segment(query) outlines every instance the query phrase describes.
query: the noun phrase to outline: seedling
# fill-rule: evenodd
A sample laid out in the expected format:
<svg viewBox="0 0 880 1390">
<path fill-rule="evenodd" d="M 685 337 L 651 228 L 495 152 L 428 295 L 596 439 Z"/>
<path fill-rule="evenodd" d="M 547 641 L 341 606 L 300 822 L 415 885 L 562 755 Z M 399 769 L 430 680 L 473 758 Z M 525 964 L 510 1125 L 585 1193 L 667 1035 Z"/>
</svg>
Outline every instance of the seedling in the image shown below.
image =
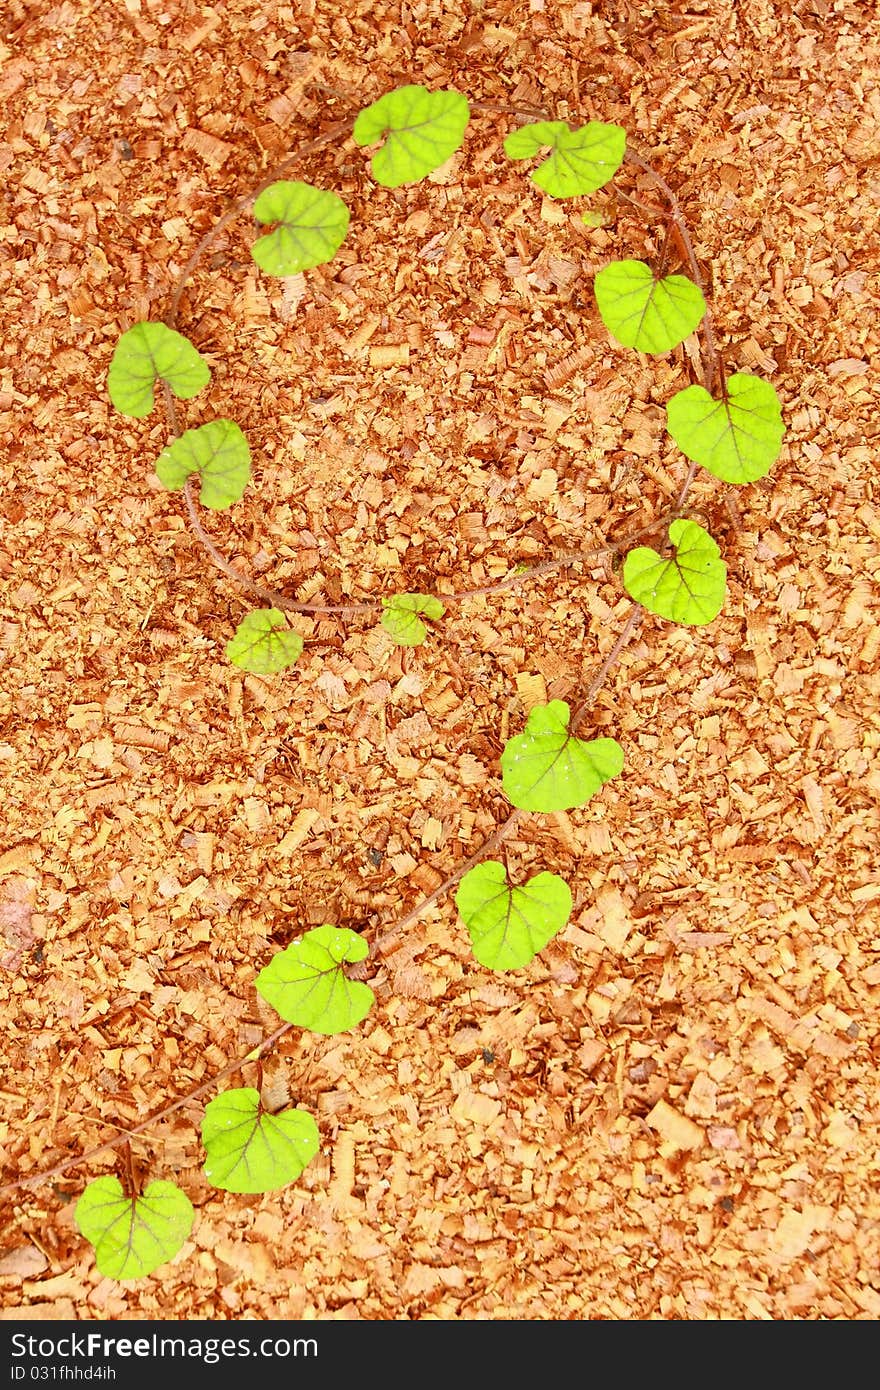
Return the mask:
<svg viewBox="0 0 880 1390">
<path fill-rule="evenodd" d="M 80 1233 L 94 1246 L 98 1271 L 106 1277 L 119 1280 L 145 1277 L 176 1255 L 190 1233 L 194 1217 L 193 1207 L 185 1193 L 175 1183 L 159 1180 L 152 1182 L 140 1196 L 126 1195 L 118 1176 L 106 1175 L 94 1180 L 88 1185 L 77 1203 L 75 1217 Z"/>
<path fill-rule="evenodd" d="M 296 1181 L 318 1151 L 320 1144 L 318 1128 L 311 1115 L 296 1108 L 273 1114 L 264 1111 L 258 1090 L 251 1087 L 226 1091 L 207 1105 L 202 1125 L 202 1141 L 207 1155 L 203 1174 L 215 1187 L 232 1192 L 255 1194 L 276 1190 Z"/>
<path fill-rule="evenodd" d="M 623 749 L 613 738 L 601 738 L 584 741 L 572 735 L 569 729 L 570 708 L 566 702 L 554 699 L 549 704 L 535 706 L 528 715 L 524 733 L 508 740 L 502 753 L 501 764 L 504 791 L 513 805 L 524 810 L 550 812 L 584 806 L 604 783 L 621 772 L 624 761 Z"/>
<path fill-rule="evenodd" d="M 763 379 L 743 374 L 735 374 L 728 378 L 723 398 L 715 401 L 701 385 L 692 385 L 673 396 L 666 407 L 669 433 L 684 454 L 723 482 L 743 484 L 765 477 L 778 456 L 784 433 L 780 405 L 773 387 Z"/>
<path fill-rule="evenodd" d="M 550 152 L 530 176 L 533 183 L 551 198 L 580 198 L 605 186 L 628 158 L 652 178 L 669 203 L 671 227 L 687 258 L 691 277 L 632 259 L 611 263 L 595 275 L 595 297 L 602 322 L 617 343 L 650 354 L 669 353 L 701 328 L 705 337 L 703 383 L 690 383 L 671 398 L 667 407 L 668 433 L 692 465 L 668 525 L 671 555 L 640 544 L 626 554 L 620 572 L 623 588 L 636 605 L 577 711 L 558 698 L 530 709 L 522 732 L 508 739 L 501 756 L 501 786 L 515 809 L 484 846 L 402 921 L 407 925 L 457 883 L 456 904 L 479 965 L 498 971 L 521 971 L 566 926 L 573 908 L 572 889 L 557 875 L 541 871 L 522 884 L 510 884 L 504 864 L 488 856 L 524 814 L 583 809 L 624 766 L 623 747 L 612 737 L 579 738 L 576 732 L 644 610 L 686 626 L 711 623 L 723 605 L 727 571 L 714 538 L 682 512 L 698 466 L 727 484 L 743 485 L 765 476 L 780 452 L 784 432 L 778 398 L 771 384 L 747 374 L 726 376 L 714 346 L 695 256 L 672 189 L 637 156 L 628 154 L 623 128 L 594 121 L 576 128 L 563 121 L 541 120 L 511 130 L 503 145 L 508 158 L 522 160 Z M 155 462 L 158 478 L 167 489 L 186 487 L 197 476 L 203 506 L 221 510 L 239 501 L 251 477 L 250 449 L 238 424 L 224 417 L 179 431 L 168 393 L 189 401 L 209 382 L 209 365 L 172 325 L 183 285 L 213 238 L 206 236 L 173 293 L 168 322 L 141 322 L 122 334 L 109 367 L 108 388 L 113 405 L 126 416 L 143 419 L 153 410 L 158 382 L 173 438 Z M 357 1028 L 376 1002 L 370 986 L 347 975 L 346 967 L 368 958 L 368 942 L 357 932 L 327 924 L 309 932 L 274 956 L 256 977 L 257 991 L 285 1022 L 254 1051 L 225 1069 L 226 1077 L 250 1065 L 293 1026 L 326 1035 Z M 215 1187 L 238 1193 L 267 1192 L 296 1181 L 320 1147 L 315 1119 L 295 1107 L 273 1114 L 264 1104 L 259 1086 L 226 1090 L 207 1105 L 202 1126 L 206 1177 Z M 141 1195 L 128 1195 L 117 1177 L 103 1176 L 90 1183 L 77 1204 L 76 1223 L 95 1248 L 99 1271 L 112 1278 L 143 1277 L 174 1256 L 188 1236 L 194 1215 L 188 1199 L 173 1183 L 153 1181 Z M 370 167 L 375 183 L 393 190 L 434 172 L 461 148 L 471 111 L 463 94 L 408 85 L 367 106 L 349 126 L 356 146 L 374 146 Z M 290 276 L 330 262 L 350 230 L 350 212 L 338 194 L 298 181 L 268 182 L 252 205 L 255 220 L 271 229 L 253 242 L 253 260 L 267 275 Z M 258 676 L 275 679 L 301 656 L 305 639 L 288 626 L 288 614 L 311 606 L 264 593 L 230 569 L 201 528 L 186 492 L 195 534 L 224 572 L 263 604 L 243 617 L 226 648 L 230 662 Z M 361 605 L 401 647 L 419 646 L 456 596 L 409 592 Z M 128 1141 L 124 1135 L 41 1176 L 42 1181 Z M 527 582 L 532 571 L 517 566 L 515 581 Z M 595 226 L 597 213 L 580 212 L 582 223 Z M 710 395 L 717 378 L 721 397 Z"/>
<path fill-rule="evenodd" d="M 658 278 L 649 265 L 637 260 L 627 260 L 607 266 L 596 274 L 594 288 L 600 314 L 607 328 L 620 344 L 646 353 L 661 354 L 675 348 L 697 329 L 706 311 L 706 304 L 700 288 L 684 275 L 674 274 Z"/>
<path fill-rule="evenodd" d="M 221 511 L 241 499 L 250 477 L 251 456 L 247 441 L 239 426 L 230 419 L 219 419 L 186 431 L 161 453 L 156 463 L 156 474 L 165 487 L 172 490 L 182 487 L 192 473 L 198 474 L 201 481 L 200 500 L 203 506 Z"/>
<path fill-rule="evenodd" d="M 227 657 L 235 665 L 250 672 L 261 675 L 276 674 L 294 664 L 302 653 L 304 641 L 301 635 L 289 629 L 283 611 L 271 609 L 250 611 L 241 621 L 226 648 Z"/>
<path fill-rule="evenodd" d="M 509 887 L 504 865 L 496 861 L 487 861 L 476 866 L 462 878 L 455 899 L 459 913 L 470 934 L 474 956 L 480 964 L 499 972 L 524 968 L 566 924 L 572 911 L 572 895 L 569 887 L 561 877 L 549 872 L 539 873 L 520 887 Z"/>
<path fill-rule="evenodd" d="M 629 552 L 623 564 L 623 584 L 632 598 L 654 614 L 684 625 L 702 625 L 713 621 L 722 608 L 726 586 L 726 566 L 720 558 L 719 548 L 711 536 L 694 521 L 678 518 L 669 526 L 669 537 L 675 549 L 674 557 L 664 559 L 649 547 L 639 547 Z"/>
<path fill-rule="evenodd" d="M 160 322 L 139 322 L 123 334 L 115 349 L 108 373 L 108 391 L 112 402 L 120 413 L 135 418 L 142 418 L 150 414 L 154 406 L 154 387 L 157 380 L 163 380 L 179 399 L 190 399 L 205 387 L 210 379 L 210 368 L 186 337 Z"/>
<path fill-rule="evenodd" d="M 410 593 L 390 597 L 382 600 L 383 611 L 380 623 L 396 644 L 403 646 L 417 646 L 426 640 L 428 629 L 420 614 L 431 620 L 438 621 L 445 612 L 443 602 L 434 596 L 416 593 Z"/>
<path fill-rule="evenodd" d="M 273 232 L 258 239 L 252 247 L 252 256 L 256 264 L 269 275 L 290 276 L 331 261 L 345 238 L 350 219 L 349 211 L 342 199 L 333 193 L 317 189 L 303 182 L 282 181 L 273 184 L 261 193 L 254 204 L 253 213 L 257 222 L 278 224 Z"/>
<path fill-rule="evenodd" d="M 256 985 L 258 992 L 286 1021 L 318 1033 L 331 1034 L 350 1030 L 362 1021 L 374 1003 L 373 991 L 366 984 L 348 979 L 343 968 L 346 963 L 357 963 L 368 956 L 368 944 L 352 930 L 325 925 L 306 933 L 302 939 L 274 957 L 270 964 L 258 974 Z"/>
<path fill-rule="evenodd" d="M 460 148 L 470 115 L 466 97 L 455 91 L 430 91 L 418 85 L 409 85 L 385 95 L 358 115 L 353 128 L 353 137 L 358 145 L 367 146 L 384 140 L 384 144 L 372 157 L 371 166 L 374 179 L 383 186 L 393 188 L 417 181 L 437 169 Z"/>
<path fill-rule="evenodd" d="M 552 148 L 552 154 L 530 176 L 535 184 L 554 198 L 568 198 L 591 193 L 604 186 L 615 174 L 623 161 L 626 142 L 625 130 L 617 125 L 592 122 L 581 128 L 573 129 L 565 122 L 545 121 L 524 126 L 510 134 L 504 141 L 504 151 L 512 160 L 532 157 L 544 148 Z"/>
</svg>

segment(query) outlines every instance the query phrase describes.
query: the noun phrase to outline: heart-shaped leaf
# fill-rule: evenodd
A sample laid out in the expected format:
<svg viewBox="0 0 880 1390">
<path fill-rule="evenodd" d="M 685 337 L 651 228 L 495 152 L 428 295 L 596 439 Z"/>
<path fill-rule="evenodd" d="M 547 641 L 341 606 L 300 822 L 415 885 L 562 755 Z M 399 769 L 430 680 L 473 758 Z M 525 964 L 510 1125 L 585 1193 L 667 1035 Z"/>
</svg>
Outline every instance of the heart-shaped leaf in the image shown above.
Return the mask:
<svg viewBox="0 0 880 1390">
<path fill-rule="evenodd" d="M 374 993 L 365 983 L 349 980 L 343 969 L 343 965 L 365 959 L 368 953 L 367 943 L 352 930 L 324 925 L 309 931 L 299 940 L 275 955 L 255 980 L 257 991 L 286 1021 L 318 1033 L 333 1034 L 353 1029 L 366 1015 L 374 1003 Z"/>
<path fill-rule="evenodd" d="M 403 646 L 418 646 L 426 639 L 428 628 L 418 615 L 423 614 L 431 620 L 437 620 L 443 616 L 445 606 L 436 597 L 419 593 L 409 593 L 382 599 L 383 612 L 381 618 L 381 624 L 396 644 Z"/>
<path fill-rule="evenodd" d="M 182 487 L 191 473 L 199 473 L 201 482 L 200 500 L 207 508 L 222 510 L 240 499 L 250 478 L 250 450 L 244 434 L 233 420 L 222 418 L 185 431 L 161 453 L 154 470 L 164 486 L 172 490 Z"/>
<path fill-rule="evenodd" d="M 568 703 L 553 699 L 547 705 L 537 705 L 529 711 L 524 733 L 507 740 L 501 759 L 504 792 L 513 805 L 525 810 L 547 812 L 584 806 L 601 786 L 623 769 L 623 750 L 615 740 L 606 738 L 583 741 L 572 735 L 568 728 L 570 713 Z"/>
<path fill-rule="evenodd" d="M 235 1193 L 260 1193 L 274 1191 L 294 1182 L 318 1152 L 320 1139 L 316 1123 L 309 1113 L 293 1108 L 274 1114 L 262 1110 L 259 1092 L 251 1087 L 225 1091 L 206 1106 L 202 1124 L 202 1141 L 206 1151 L 205 1176 L 214 1187 Z"/>
<path fill-rule="evenodd" d="M 683 453 L 722 481 L 737 484 L 750 483 L 766 475 L 778 456 L 785 431 L 778 396 L 770 383 L 748 374 L 734 374 L 727 380 L 725 398 L 715 401 L 701 385 L 691 385 L 668 400 L 667 419 L 669 433 Z"/>
<path fill-rule="evenodd" d="M 260 268 L 271 275 L 290 276 L 330 261 L 343 241 L 349 226 L 350 214 L 343 200 L 333 192 L 321 190 L 301 181 L 279 181 L 266 188 L 255 201 L 253 213 L 256 220 L 264 224 L 278 223 L 274 231 L 259 238 L 251 248 L 252 257 Z"/>
<path fill-rule="evenodd" d="M 114 352 L 108 373 L 108 389 L 112 403 L 121 414 L 139 419 L 149 415 L 154 406 L 154 384 L 159 379 L 164 380 L 179 399 L 190 399 L 209 383 L 210 368 L 187 338 L 160 322 L 143 321 L 136 324 L 121 336 Z"/>
<path fill-rule="evenodd" d="M 698 286 L 684 275 L 671 275 L 658 280 L 648 264 L 635 260 L 624 260 L 607 266 L 595 276 L 594 289 L 600 314 L 607 329 L 620 344 L 647 353 L 663 353 L 683 342 L 698 326 L 706 310 L 705 300 Z"/>
<path fill-rule="evenodd" d="M 302 653 L 304 642 L 302 636 L 287 627 L 284 614 L 279 610 L 271 608 L 251 611 L 240 622 L 232 639 L 226 644 L 226 653 L 229 660 L 238 667 L 258 675 L 275 674 L 294 664 Z"/>
<path fill-rule="evenodd" d="M 153 1181 L 139 1197 L 126 1197 L 118 1177 L 106 1174 L 90 1182 L 77 1202 L 75 1220 L 82 1235 L 94 1246 L 97 1268 L 104 1277 L 120 1280 L 145 1277 L 176 1255 L 190 1234 L 194 1217 L 193 1207 L 184 1192 L 170 1181 Z"/>
<path fill-rule="evenodd" d="M 622 571 L 623 584 L 630 597 L 654 614 L 683 625 L 701 625 L 711 622 L 718 614 L 723 604 L 726 587 L 726 568 L 716 543 L 706 531 L 693 521 L 679 518 L 669 526 L 669 537 L 676 550 L 675 557 L 665 558 L 649 547 L 638 547 L 627 554 Z"/>
<path fill-rule="evenodd" d="M 509 887 L 504 865 L 496 861 L 486 861 L 476 866 L 463 877 L 456 894 L 456 906 L 470 934 L 474 956 L 481 965 L 500 971 L 516 970 L 526 965 L 567 923 L 572 907 L 572 897 L 569 887 L 561 877 L 548 872 L 539 873 L 520 887 Z"/>
<path fill-rule="evenodd" d="M 530 175 L 534 183 L 552 197 L 564 198 L 593 193 L 613 177 L 623 160 L 626 141 L 626 131 L 618 125 L 595 122 L 573 129 L 562 121 L 543 121 L 524 126 L 508 135 L 504 143 L 505 154 L 514 159 L 533 157 L 542 148 L 550 147 L 553 153 Z"/>
<path fill-rule="evenodd" d="M 352 134 L 357 144 L 364 146 L 385 139 L 385 143 L 374 155 L 371 162 L 373 176 L 380 185 L 392 188 L 417 181 L 443 164 L 461 145 L 469 117 L 469 108 L 465 96 L 453 90 L 430 91 L 419 85 L 408 85 L 385 95 L 357 115 Z"/>
</svg>

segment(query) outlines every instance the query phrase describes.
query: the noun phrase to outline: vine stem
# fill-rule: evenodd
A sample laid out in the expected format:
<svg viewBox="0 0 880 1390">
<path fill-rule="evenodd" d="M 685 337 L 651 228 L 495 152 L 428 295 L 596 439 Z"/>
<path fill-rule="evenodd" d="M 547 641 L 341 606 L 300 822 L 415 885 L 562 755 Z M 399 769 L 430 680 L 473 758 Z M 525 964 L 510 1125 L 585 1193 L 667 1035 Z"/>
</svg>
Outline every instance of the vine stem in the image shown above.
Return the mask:
<svg viewBox="0 0 880 1390">
<path fill-rule="evenodd" d="M 675 227 L 685 251 L 692 278 L 701 291 L 705 291 L 705 283 L 690 233 L 680 207 L 677 196 L 667 181 L 646 160 L 628 148 L 624 156 L 625 161 L 637 167 L 649 177 L 667 200 L 671 220 Z M 705 340 L 706 353 L 702 361 L 703 384 L 710 396 L 716 376 L 724 392 L 725 380 L 723 365 L 715 341 L 711 311 L 707 306 L 700 328 Z"/>
<path fill-rule="evenodd" d="M 285 1022 L 245 1055 L 232 1062 L 208 1080 L 137 1125 L 121 1132 L 109 1140 L 38 1174 L 0 1186 L 0 1195 L 23 1189 L 33 1189 L 97 1157 L 115 1150 L 214 1089 L 219 1083 L 238 1072 L 246 1065 L 266 1055 L 296 1025 Z M 497 849 L 529 813 L 515 808 L 473 854 L 461 864 L 435 890 L 395 923 L 392 928 L 376 941 L 376 948 L 384 955 L 388 955 L 402 933 L 435 905 L 473 867 Z M 644 612 L 640 605 L 635 605 L 614 644 L 587 689 L 572 721 L 572 732 L 586 713 L 636 629 Z"/>
<path fill-rule="evenodd" d="M 111 1139 L 42 1172 L 0 1186 L 0 1194 L 36 1188 L 100 1156 L 130 1144 L 131 1140 L 213 1090 L 219 1083 L 266 1055 L 295 1025 L 286 1021 L 249 1051 L 197 1087 L 138 1124 Z M 202 239 L 181 272 L 172 294 L 165 324 L 174 327 L 183 290 L 202 257 L 219 235 L 259 193 L 299 160 L 352 129 L 352 118 L 337 124 L 280 164 L 254 189 L 236 201 Z M 386 956 L 403 932 L 431 909 L 466 873 L 498 848 L 529 813 L 515 808 L 481 846 L 433 891 L 376 940 L 376 948 Z M 592 553 L 579 553 L 539 563 L 520 575 L 511 576 L 493 585 L 440 597 L 452 601 L 500 592 L 537 573 L 625 549 L 636 538 L 655 530 L 684 508 L 698 468 L 692 462 L 675 505 L 666 514 L 620 541 L 609 544 Z M 245 587 L 278 604 L 300 611 L 326 613 L 375 612 L 380 604 L 336 606 L 298 604 L 273 591 L 261 589 L 234 570 L 204 530 L 199 519 L 188 481 L 185 487 L 186 504 L 194 534 L 220 570 L 239 587 Z M 575 733 L 643 619 L 646 609 L 635 603 L 615 641 L 570 718 L 570 733 Z M 696 283 L 703 289 L 703 281 L 692 242 L 673 190 L 642 158 L 629 151 L 625 157 L 651 177 L 667 199 Z M 702 362 L 704 382 L 710 392 L 716 372 L 724 388 L 724 377 L 707 308 L 703 323 L 709 361 Z M 180 430 L 174 399 L 167 385 L 163 382 L 166 415 L 171 432 L 178 438 Z M 495 109 L 493 103 L 477 103 L 485 109 Z"/>
<path fill-rule="evenodd" d="M 356 117 L 350 117 L 337 123 L 274 166 L 258 184 L 232 203 L 200 241 L 185 264 L 171 293 L 164 321 L 169 328 L 175 328 L 181 299 L 185 288 L 203 257 L 224 230 L 267 188 L 298 162 L 340 138 L 348 136 L 353 128 Z"/>
<path fill-rule="evenodd" d="M 284 1023 L 244 1056 L 235 1060 L 206 1081 L 143 1121 L 104 1143 L 93 1147 L 82 1154 L 66 1160 L 43 1172 L 0 1186 L 0 1196 L 24 1188 L 32 1189 L 103 1154 L 113 1151 L 129 1143 L 132 1138 L 147 1131 L 161 1121 L 214 1089 L 216 1085 L 239 1071 L 250 1062 L 257 1060 L 264 1055 L 295 1026 L 290 1023 Z"/>
<path fill-rule="evenodd" d="M 332 142 L 351 133 L 356 117 L 352 116 L 337 123 L 274 166 L 261 182 L 236 200 L 201 239 L 181 271 L 171 293 L 164 321 L 170 329 L 176 326 L 182 295 L 197 267 L 219 236 L 262 192 L 297 163 Z M 188 478 L 183 490 L 191 532 L 216 566 L 239 590 L 284 612 L 349 617 L 382 612 L 381 601 L 336 605 L 296 601 L 276 590 L 265 588 L 237 571 L 223 555 L 205 529 L 199 517 Z M 595 552 L 559 557 L 536 564 L 493 585 L 436 596 L 446 603 L 462 602 L 469 598 L 494 595 L 568 564 L 600 557 L 603 552 L 615 551 L 657 527 L 654 522 L 620 542 L 598 548 Z M 695 282 L 703 291 L 705 284 L 693 244 L 675 193 L 667 181 L 640 156 L 628 149 L 624 159 L 639 168 L 654 182 L 669 204 L 670 217 L 679 235 Z M 712 330 L 711 311 L 707 308 L 701 327 L 708 351 L 702 361 L 704 384 L 710 395 L 716 374 L 724 390 L 724 373 Z M 472 109 L 529 117 L 546 115 L 538 106 L 507 107 L 502 104 L 484 101 L 472 103 Z M 169 431 L 174 439 L 182 434 L 174 398 L 169 386 L 163 381 L 163 400 Z M 681 508 L 696 469 L 693 465 L 678 502 Z"/>
<path fill-rule="evenodd" d="M 645 611 L 641 605 L 635 604 L 629 614 L 625 624 L 599 670 L 570 718 L 569 730 L 571 734 L 575 733 L 585 717 L 615 664 L 641 622 Z"/>
</svg>

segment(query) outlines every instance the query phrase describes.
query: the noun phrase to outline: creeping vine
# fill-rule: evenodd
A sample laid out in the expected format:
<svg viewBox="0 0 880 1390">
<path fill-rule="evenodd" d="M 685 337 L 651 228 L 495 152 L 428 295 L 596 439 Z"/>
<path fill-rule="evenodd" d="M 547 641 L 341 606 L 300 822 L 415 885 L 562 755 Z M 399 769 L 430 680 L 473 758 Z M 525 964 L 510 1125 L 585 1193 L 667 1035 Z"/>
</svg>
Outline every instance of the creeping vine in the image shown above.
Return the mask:
<svg viewBox="0 0 880 1390">
<path fill-rule="evenodd" d="M 192 533 L 225 578 L 260 604 L 245 615 L 225 647 L 230 663 L 267 678 L 296 665 L 306 641 L 290 622 L 299 613 L 378 621 L 394 644 L 416 647 L 439 629 L 449 604 L 497 594 L 543 574 L 604 555 L 623 557 L 616 573 L 633 605 L 607 655 L 574 708 L 558 698 L 530 708 L 522 731 L 507 740 L 500 758 L 502 790 L 513 809 L 475 853 L 373 943 L 378 954 L 389 954 L 408 927 L 452 890 L 477 963 L 496 972 L 521 970 L 568 923 L 572 892 L 561 876 L 544 871 L 523 883 L 510 883 L 505 865 L 491 857 L 527 815 L 584 807 L 624 766 L 624 750 L 613 737 L 581 737 L 598 693 L 646 614 L 690 627 L 712 623 L 724 604 L 727 570 L 715 539 L 687 513 L 688 496 L 700 467 L 725 484 L 746 485 L 766 475 L 780 453 L 784 430 L 779 402 L 771 384 L 751 374 L 725 372 L 694 247 L 673 187 L 630 148 L 622 127 L 593 120 L 582 126 L 480 102 L 470 106 L 463 93 L 411 85 L 397 89 L 308 142 L 226 211 L 197 245 L 173 286 L 164 320 L 137 322 L 120 336 L 106 380 L 111 401 L 123 415 L 143 419 L 153 411 L 158 386 L 171 438 L 154 465 L 165 488 L 181 489 Z M 659 210 L 620 190 L 620 199 L 666 222 L 666 236 L 657 265 L 631 258 L 606 264 L 595 276 L 594 295 L 602 322 L 616 343 L 650 355 L 666 354 L 697 334 L 701 381 L 684 386 L 666 403 L 666 430 L 690 464 L 674 504 L 661 518 L 622 538 L 522 567 L 499 582 L 454 593 L 393 592 L 378 600 L 336 604 L 303 602 L 255 582 L 230 565 L 205 528 L 196 504 L 215 511 L 235 505 L 250 483 L 251 457 L 247 439 L 234 419 L 219 418 L 182 430 L 175 401 L 194 399 L 210 380 L 209 365 L 178 328 L 183 294 L 194 272 L 222 231 L 247 209 L 266 230 L 252 244 L 253 261 L 267 276 L 290 277 L 331 261 L 349 232 L 350 212 L 337 193 L 284 177 L 302 159 L 352 136 L 356 145 L 371 149 L 372 179 L 388 189 L 415 182 L 437 169 L 460 149 L 472 110 L 501 111 L 520 120 L 503 141 L 504 154 L 513 161 L 538 161 L 530 179 L 551 199 L 581 199 L 608 185 L 626 162 L 647 179 L 666 206 Z M 314 1117 L 296 1107 L 273 1112 L 263 1101 L 261 1060 L 294 1027 L 328 1035 L 356 1028 L 374 1005 L 373 991 L 345 968 L 367 959 L 368 943 L 353 930 L 328 924 L 310 930 L 274 956 L 256 977 L 256 990 L 283 1020 L 257 1047 L 157 1113 L 99 1146 L 1 1190 L 35 1186 L 114 1150 L 122 1152 L 121 1176 L 104 1174 L 89 1183 L 77 1202 L 76 1221 L 103 1274 L 120 1280 L 145 1276 L 178 1253 L 193 1224 L 193 1205 L 178 1184 L 160 1179 L 143 1186 L 131 1156 L 130 1141 L 253 1065 L 256 1084 L 221 1090 L 205 1107 L 201 1130 L 207 1180 L 218 1189 L 241 1193 L 269 1192 L 295 1181 L 320 1148 Z M 666 270 L 673 249 L 687 273 Z M 659 549 L 639 542 L 661 533 Z"/>
</svg>

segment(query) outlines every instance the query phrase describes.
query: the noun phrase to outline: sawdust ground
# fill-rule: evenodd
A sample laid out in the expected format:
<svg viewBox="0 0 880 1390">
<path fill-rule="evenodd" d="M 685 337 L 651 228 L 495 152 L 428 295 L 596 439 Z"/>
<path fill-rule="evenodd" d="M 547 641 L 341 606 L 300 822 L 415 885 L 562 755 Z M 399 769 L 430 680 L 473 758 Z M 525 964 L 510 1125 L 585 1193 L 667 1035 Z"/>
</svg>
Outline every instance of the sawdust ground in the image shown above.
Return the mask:
<svg viewBox="0 0 880 1390">
<path fill-rule="evenodd" d="M 2 646 L 3 1181 L 30 1176 L 90 1147 L 209 1078 L 273 1026 L 252 989 L 256 970 L 302 929 L 329 920 L 367 935 L 378 1006 L 362 1028 L 339 1038 L 294 1037 L 267 1065 L 267 1086 L 317 1114 L 323 1151 L 294 1187 L 257 1199 L 218 1194 L 201 1176 L 196 1103 L 134 1146 L 144 1170 L 182 1183 L 198 1209 L 192 1238 L 172 1265 L 134 1285 L 102 1279 L 73 1222 L 75 1197 L 110 1158 L 5 1198 L 0 1283 L 7 1318 L 874 1318 L 879 1315 L 877 1170 L 878 826 L 877 430 L 880 27 L 872 3 L 483 4 L 148 0 L 12 3 L 2 46 L 0 431 Z M 222 655 L 244 605 L 189 535 L 180 503 L 151 473 L 166 432 L 160 415 L 128 422 L 109 409 L 104 374 L 118 333 L 140 317 L 161 316 L 174 278 L 203 231 L 295 144 L 406 80 L 457 87 L 474 100 L 540 105 L 559 118 L 615 120 L 679 192 L 708 281 L 725 363 L 769 377 L 784 401 L 788 442 L 771 477 L 738 493 L 738 523 L 709 477 L 692 494 L 730 566 L 729 602 L 707 630 L 645 623 L 599 698 L 591 724 L 623 741 L 626 770 L 587 810 L 529 819 L 508 852 L 512 872 L 555 868 L 576 894 L 572 923 L 526 972 L 495 978 L 474 963 L 449 898 L 404 934 L 394 924 L 504 816 L 497 755 L 535 697 L 576 697 L 618 633 L 627 604 L 604 561 L 560 571 L 494 597 L 456 606 L 426 647 L 403 654 L 369 624 L 315 618 L 300 666 L 282 679 L 243 678 Z M 247 432 L 257 465 L 244 502 L 207 523 L 221 550 L 249 574 L 328 603 L 404 589 L 473 587 L 651 518 L 680 486 L 683 462 L 664 434 L 662 404 L 682 381 L 683 355 L 650 361 L 614 348 L 597 320 L 589 280 L 609 258 L 656 251 L 658 227 L 598 194 L 602 229 L 545 200 L 499 150 L 510 118 L 479 113 L 450 168 L 395 193 L 373 187 L 352 141 L 297 172 L 344 195 L 353 225 L 338 260 L 282 287 L 255 272 L 247 216 L 230 230 L 184 296 L 180 324 L 213 364 L 212 386 L 185 414 L 231 414 Z"/>
</svg>

